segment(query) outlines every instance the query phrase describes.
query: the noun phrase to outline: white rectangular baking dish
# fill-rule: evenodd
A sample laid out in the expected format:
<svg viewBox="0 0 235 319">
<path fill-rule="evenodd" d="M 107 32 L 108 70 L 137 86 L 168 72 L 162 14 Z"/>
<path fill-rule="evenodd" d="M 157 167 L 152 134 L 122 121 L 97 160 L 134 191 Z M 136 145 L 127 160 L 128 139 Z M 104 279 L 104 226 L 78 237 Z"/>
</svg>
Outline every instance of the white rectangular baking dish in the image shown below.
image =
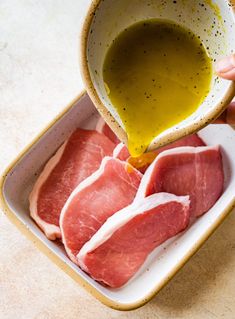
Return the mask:
<svg viewBox="0 0 235 319">
<path fill-rule="evenodd" d="M 232 209 L 235 203 L 235 134 L 232 128 L 227 125 L 211 125 L 202 130 L 199 134 L 207 144 L 212 145 L 218 144 L 222 145 L 222 149 L 225 173 L 225 189 L 223 195 L 209 212 L 197 220 L 189 229 L 160 246 L 153 252 L 139 272 L 128 284 L 119 289 L 112 289 L 104 287 L 92 279 L 69 260 L 62 246 L 58 243 L 49 241 L 29 216 L 28 196 L 37 177 L 46 162 L 69 135 L 77 127 L 94 128 L 98 115 L 96 110 L 87 94 L 84 92 L 73 102 L 26 148 L 8 168 L 1 180 L 1 203 L 4 211 L 17 227 L 22 231 L 48 256 L 61 268 L 102 302 L 113 308 L 121 310 L 130 310 L 141 306 L 148 301 L 166 284 L 207 239 Z"/>
</svg>

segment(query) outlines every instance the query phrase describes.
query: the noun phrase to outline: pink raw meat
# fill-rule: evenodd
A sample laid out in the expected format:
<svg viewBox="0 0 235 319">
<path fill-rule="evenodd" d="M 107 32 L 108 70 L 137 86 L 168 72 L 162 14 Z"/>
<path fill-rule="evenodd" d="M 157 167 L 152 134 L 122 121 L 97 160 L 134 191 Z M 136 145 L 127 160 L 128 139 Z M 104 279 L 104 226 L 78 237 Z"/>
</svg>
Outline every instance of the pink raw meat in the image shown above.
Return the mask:
<svg viewBox="0 0 235 319">
<path fill-rule="evenodd" d="M 61 238 L 61 234 L 59 226 L 59 216 L 64 205 L 70 194 L 79 183 L 98 169 L 103 158 L 107 155 L 111 155 L 115 146 L 107 137 L 93 130 L 89 130 L 77 129 L 48 162 L 35 184 L 29 199 L 30 203 L 30 214 L 49 239 L 54 240 L 57 238 Z"/>
<path fill-rule="evenodd" d="M 72 261 L 77 262 L 76 257 L 81 248 L 94 234 L 110 216 L 119 210 L 128 205 L 132 202 L 135 196 L 141 180 L 142 174 L 125 162 L 109 157 L 105 157 L 102 162 L 100 168 L 93 174 L 81 183 L 78 186 L 73 192 L 66 203 L 62 211 L 60 219 L 60 224 L 62 235 L 62 240 L 68 254 Z"/>
<path fill-rule="evenodd" d="M 108 125 L 103 119 L 104 118 L 100 117 L 97 123 L 96 128 L 97 131 L 104 134 L 105 135 L 114 143 L 117 144 L 121 142 L 112 130 Z"/>
<path fill-rule="evenodd" d="M 130 156 L 129 152 L 125 144 L 123 143 L 119 143 L 115 148 L 113 152 L 113 157 L 116 158 L 117 158 L 123 161 L 126 161 Z"/>
<path fill-rule="evenodd" d="M 168 149 L 174 148 L 182 146 L 205 146 L 205 144 L 201 138 L 196 134 L 194 134 L 185 137 L 172 143 L 158 149 L 157 150 L 145 153 L 137 157 L 131 157 L 127 147 L 125 144 L 121 143 L 118 144 L 115 148 L 113 152 L 113 157 L 126 161 L 137 169 L 142 173 L 144 173 L 149 166 L 160 153 Z"/>
<path fill-rule="evenodd" d="M 92 238 L 81 249 L 77 257 L 79 265 L 90 275 L 96 280 L 111 287 L 116 288 L 120 287 L 126 283 L 139 269 L 142 265 L 147 257 L 155 248 L 168 239 L 174 236 L 186 228 L 189 222 L 189 196 L 179 197 L 172 194 L 162 193 L 158 193 L 143 199 L 138 202 L 134 203 L 118 212 L 108 219 Z"/>
<path fill-rule="evenodd" d="M 193 147 L 200 146 L 204 146 L 206 145 L 202 139 L 195 133 L 196 134 L 189 135 L 182 138 L 174 142 L 162 147 L 156 151 L 157 153 L 158 154 L 159 154 L 164 151 L 170 149 L 183 146 L 195 146 Z"/>
<path fill-rule="evenodd" d="M 145 153 L 138 157 L 129 157 L 127 161 L 133 166 L 138 169 L 141 173 L 144 173 L 149 166 L 154 160 L 157 156 L 159 154 L 164 151 L 168 149 L 170 149 L 183 146 L 195 146 L 193 147 L 200 146 L 205 146 L 205 144 L 203 141 L 197 134 L 193 134 L 180 139 L 172 143 L 162 147 L 154 151 L 152 151 Z"/>
<path fill-rule="evenodd" d="M 222 159 L 219 146 L 207 147 L 183 147 L 167 150 L 158 155 L 154 162 L 149 167 L 143 177 L 135 199 L 137 201 L 141 198 L 148 196 L 154 193 L 163 192 L 172 193 L 176 195 L 190 195 L 191 216 L 199 216 L 208 211 L 213 206 L 220 196 L 222 194 L 224 181 Z"/>
</svg>

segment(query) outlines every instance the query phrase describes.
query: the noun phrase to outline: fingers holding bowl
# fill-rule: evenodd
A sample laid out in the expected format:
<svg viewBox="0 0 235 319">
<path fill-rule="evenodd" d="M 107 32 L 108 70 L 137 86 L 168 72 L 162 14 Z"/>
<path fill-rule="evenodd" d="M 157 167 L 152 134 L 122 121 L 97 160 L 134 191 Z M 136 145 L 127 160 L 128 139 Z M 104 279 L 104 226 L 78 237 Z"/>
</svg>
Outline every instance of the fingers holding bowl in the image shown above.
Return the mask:
<svg viewBox="0 0 235 319">
<path fill-rule="evenodd" d="M 235 81 L 235 54 L 234 54 L 220 60 L 217 64 L 216 67 L 216 71 L 219 76 L 225 79 Z"/>
<path fill-rule="evenodd" d="M 229 104 L 226 110 L 220 116 L 214 123 L 217 124 L 224 124 L 235 125 L 235 101 Z"/>
</svg>

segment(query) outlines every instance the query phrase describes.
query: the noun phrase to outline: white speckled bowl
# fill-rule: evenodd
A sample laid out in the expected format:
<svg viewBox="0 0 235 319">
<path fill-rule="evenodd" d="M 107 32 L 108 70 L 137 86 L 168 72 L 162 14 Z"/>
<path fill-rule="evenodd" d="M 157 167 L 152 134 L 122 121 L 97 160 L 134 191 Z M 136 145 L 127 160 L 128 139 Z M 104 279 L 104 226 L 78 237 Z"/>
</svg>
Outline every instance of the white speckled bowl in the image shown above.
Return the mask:
<svg viewBox="0 0 235 319">
<path fill-rule="evenodd" d="M 41 250 L 64 271 L 102 302 L 113 308 L 121 310 L 130 310 L 142 306 L 152 298 L 174 275 L 200 247 L 224 219 L 235 204 L 235 134 L 232 128 L 227 125 L 210 125 L 198 133 L 208 145 L 221 144 L 225 176 L 225 184 L 224 193 L 212 208 L 195 222 L 190 228 L 164 243 L 154 250 L 138 273 L 130 282 L 120 289 L 111 289 L 100 285 L 79 268 L 68 258 L 62 245 L 57 242 L 50 242 L 30 217 L 28 197 L 36 180 L 44 165 L 77 126 L 90 129 L 95 127 L 98 117 L 98 113 L 85 91 L 72 103 L 18 156 L 5 172 L 0 181 L 0 203 L 6 216 Z"/>
<path fill-rule="evenodd" d="M 214 63 L 222 56 L 235 52 L 235 24 L 234 9 L 228 0 L 203 0 L 199 1 L 187 0 L 179 0 L 175 1 L 169 0 L 94 0 L 91 5 L 84 24 L 82 33 L 81 50 L 81 69 L 87 91 L 98 110 L 112 129 L 114 130 L 121 140 L 127 143 L 127 136 L 125 132 L 123 123 L 115 110 L 108 97 L 104 86 L 102 69 L 106 54 L 112 42 L 122 30 L 139 21 L 153 18 L 170 20 L 182 25 L 192 30 L 195 34 L 199 36 L 206 47 L 210 47 L 208 51 Z M 180 123 L 165 131 L 155 138 L 149 146 L 148 150 L 154 149 L 200 129 L 220 115 L 235 94 L 235 85 L 233 82 L 220 79 L 214 73 L 212 81 L 211 90 L 208 96 L 196 111 L 189 117 Z"/>
</svg>

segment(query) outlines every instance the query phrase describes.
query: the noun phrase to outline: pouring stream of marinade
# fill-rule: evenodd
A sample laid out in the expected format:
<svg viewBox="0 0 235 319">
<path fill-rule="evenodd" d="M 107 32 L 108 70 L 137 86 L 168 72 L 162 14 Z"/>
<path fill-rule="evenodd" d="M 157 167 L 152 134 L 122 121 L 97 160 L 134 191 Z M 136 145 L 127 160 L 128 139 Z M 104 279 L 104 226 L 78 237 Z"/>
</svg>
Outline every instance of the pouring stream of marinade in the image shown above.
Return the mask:
<svg viewBox="0 0 235 319">
<path fill-rule="evenodd" d="M 133 25 L 121 32 L 111 45 L 106 56 L 103 68 L 103 76 L 107 92 L 111 101 L 122 121 L 128 137 L 128 148 L 132 156 L 138 156 L 144 153 L 151 141 L 159 134 L 190 116 L 199 106 L 205 98 L 209 91 L 212 75 L 212 65 L 206 49 L 198 37 L 189 30 L 165 20 L 147 20 Z"/>
</svg>

